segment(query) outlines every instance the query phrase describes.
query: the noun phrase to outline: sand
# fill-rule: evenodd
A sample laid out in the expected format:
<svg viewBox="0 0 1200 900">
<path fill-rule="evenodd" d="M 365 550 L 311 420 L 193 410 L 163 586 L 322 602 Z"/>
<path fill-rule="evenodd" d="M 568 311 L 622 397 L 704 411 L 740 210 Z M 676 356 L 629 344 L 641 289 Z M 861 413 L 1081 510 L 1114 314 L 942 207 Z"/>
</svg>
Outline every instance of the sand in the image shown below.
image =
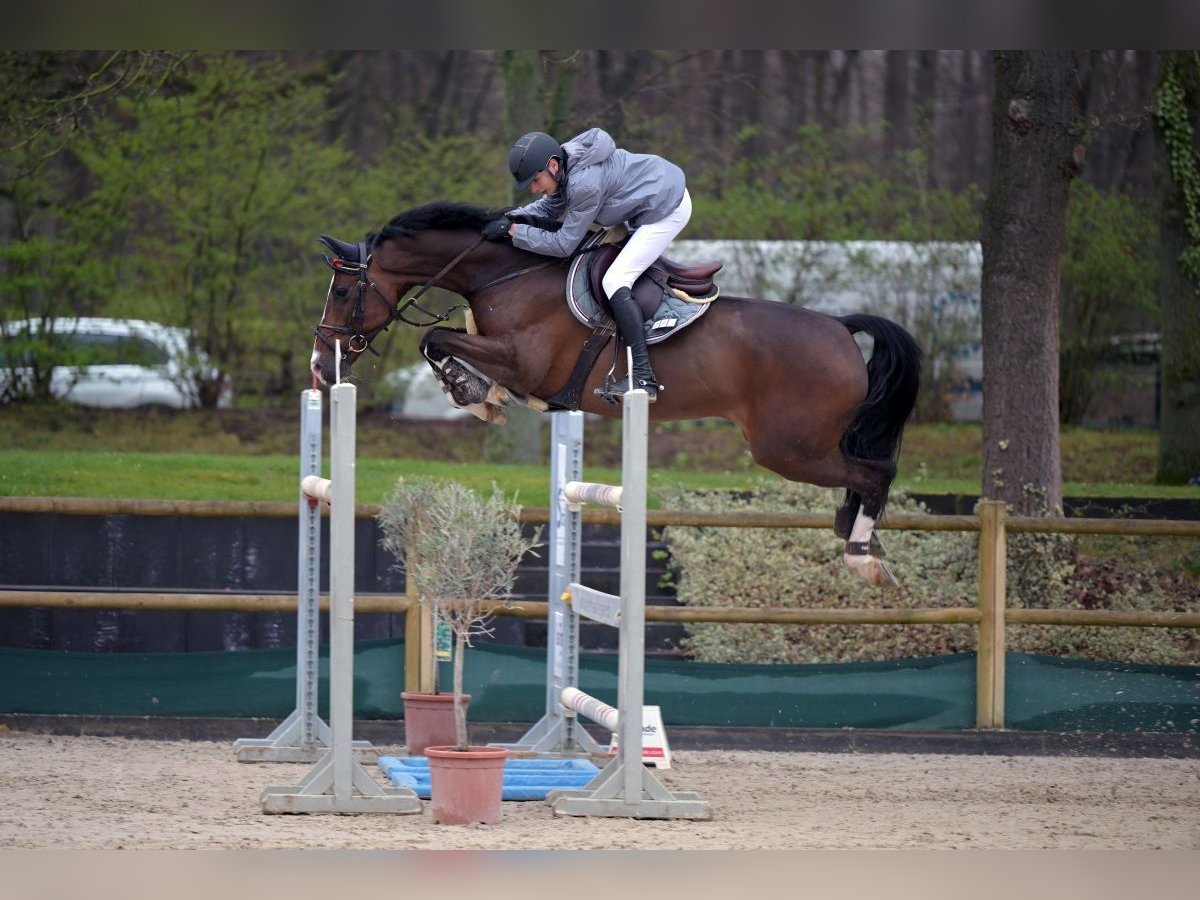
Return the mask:
<svg viewBox="0 0 1200 900">
<path fill-rule="evenodd" d="M 39 734 L 0 730 L 0 848 L 343 849 L 406 850 L 433 849 L 876 849 L 880 848 L 1069 849 L 1200 849 L 1200 760 L 721 751 L 676 750 L 673 769 L 658 772 L 668 789 L 697 792 L 715 811 L 711 822 L 556 817 L 543 802 L 504 802 L 502 823 L 491 826 L 433 825 L 428 808 L 416 815 L 265 815 L 258 799 L 264 786 L 297 784 L 312 767 L 304 764 L 238 763 L 228 743 Z M 403 747 L 378 747 L 383 754 L 403 755 Z M 372 765 L 367 768 L 384 784 L 383 775 Z"/>
</svg>

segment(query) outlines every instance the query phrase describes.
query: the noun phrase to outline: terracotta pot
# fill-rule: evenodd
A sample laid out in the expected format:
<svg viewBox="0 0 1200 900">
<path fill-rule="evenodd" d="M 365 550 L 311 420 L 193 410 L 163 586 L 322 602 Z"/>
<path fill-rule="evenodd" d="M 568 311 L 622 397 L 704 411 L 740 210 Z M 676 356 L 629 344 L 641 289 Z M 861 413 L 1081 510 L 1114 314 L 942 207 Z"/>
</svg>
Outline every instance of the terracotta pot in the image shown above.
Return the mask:
<svg viewBox="0 0 1200 900">
<path fill-rule="evenodd" d="M 401 692 L 404 705 L 405 743 L 411 756 L 422 756 L 429 745 L 454 745 L 457 741 L 452 693 L 441 693 Z M 469 708 L 470 694 L 462 694 L 463 708 Z"/>
<path fill-rule="evenodd" d="M 500 822 L 505 760 L 510 753 L 507 749 L 473 745 L 463 752 L 452 746 L 426 747 L 429 762 L 432 818 L 435 823 L 452 825 L 471 824 L 496 824 Z"/>
</svg>

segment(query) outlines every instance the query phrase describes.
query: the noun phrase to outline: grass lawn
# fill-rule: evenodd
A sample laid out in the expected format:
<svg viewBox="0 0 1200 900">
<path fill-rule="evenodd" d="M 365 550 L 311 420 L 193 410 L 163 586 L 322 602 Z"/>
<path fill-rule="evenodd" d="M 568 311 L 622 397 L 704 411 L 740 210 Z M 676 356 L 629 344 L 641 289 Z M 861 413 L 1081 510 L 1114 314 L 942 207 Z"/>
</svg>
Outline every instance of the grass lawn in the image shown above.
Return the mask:
<svg viewBox="0 0 1200 900">
<path fill-rule="evenodd" d="M 294 456 L 217 456 L 189 453 L 155 453 L 0 450 L 0 496 L 27 496 L 229 501 L 293 501 L 297 496 L 298 461 Z M 528 508 L 548 506 L 549 475 L 547 466 L 442 462 L 418 459 L 360 459 L 356 466 L 358 503 L 381 503 L 399 478 L 431 477 L 458 481 L 474 489 L 486 492 L 494 482 Z M 691 487 L 735 489 L 747 485 L 746 474 L 657 470 L 651 473 L 650 488 L 679 484 Z M 587 467 L 584 478 L 588 480 L 620 483 L 620 468 Z"/>
<path fill-rule="evenodd" d="M 296 497 L 298 417 L 293 410 L 208 412 L 137 412 L 13 407 L 0 409 L 0 495 L 187 500 L 290 501 Z M 362 413 L 358 422 L 358 502 L 381 503 L 399 477 L 453 478 L 479 490 L 489 490 L 493 480 L 525 506 L 548 506 L 548 465 L 508 465 L 484 462 L 488 427 L 480 422 L 404 422 L 379 413 Z M 1061 436 L 1064 491 L 1068 496 L 1200 498 L 1200 488 L 1153 485 L 1157 448 L 1157 433 L 1147 430 L 1066 429 Z M 753 463 L 736 428 L 727 423 L 710 421 L 653 423 L 650 444 L 650 488 L 681 484 L 694 488 L 739 489 L 760 478 L 777 478 Z M 978 494 L 980 483 L 982 429 L 976 424 L 911 425 L 904 437 L 896 487 L 919 493 Z M 585 441 L 585 479 L 619 482 L 619 422 L 599 419 L 587 423 Z"/>
<path fill-rule="evenodd" d="M 108 411 L 66 406 L 34 407 L 0 407 L 0 495 L 208 500 L 292 500 L 296 493 L 298 416 L 295 409 L 212 411 Z M 472 419 L 454 422 L 416 422 L 393 419 L 385 413 L 362 411 L 357 424 L 359 502 L 380 503 L 400 476 L 452 478 L 486 491 L 494 481 L 526 506 L 547 506 L 548 475 L 547 448 L 539 465 L 507 465 L 485 462 L 489 426 Z M 1158 435 L 1152 430 L 1065 429 L 1060 437 L 1065 494 L 1079 496 L 1200 497 L 1200 488 L 1154 485 Z M 737 489 L 757 479 L 778 477 L 754 464 L 736 427 L 714 419 L 695 422 L 652 423 L 650 442 L 650 487 L 680 484 L 698 488 Z M 978 424 L 911 425 L 904 435 L 896 487 L 919 493 L 979 493 L 983 432 Z M 619 481 L 620 422 L 589 417 L 585 431 L 585 479 Z"/>
</svg>

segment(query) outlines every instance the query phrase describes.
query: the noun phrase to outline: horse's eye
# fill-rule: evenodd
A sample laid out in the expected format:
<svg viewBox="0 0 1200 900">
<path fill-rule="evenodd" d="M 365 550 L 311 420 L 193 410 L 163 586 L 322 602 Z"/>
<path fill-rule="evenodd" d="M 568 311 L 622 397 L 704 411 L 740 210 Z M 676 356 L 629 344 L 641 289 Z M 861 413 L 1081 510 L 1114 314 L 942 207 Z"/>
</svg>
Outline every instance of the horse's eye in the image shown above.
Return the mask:
<svg viewBox="0 0 1200 900">
<path fill-rule="evenodd" d="M 333 293 L 336 298 L 340 300 L 344 300 L 349 296 L 350 290 L 348 286 L 338 286 L 333 289 Z"/>
</svg>

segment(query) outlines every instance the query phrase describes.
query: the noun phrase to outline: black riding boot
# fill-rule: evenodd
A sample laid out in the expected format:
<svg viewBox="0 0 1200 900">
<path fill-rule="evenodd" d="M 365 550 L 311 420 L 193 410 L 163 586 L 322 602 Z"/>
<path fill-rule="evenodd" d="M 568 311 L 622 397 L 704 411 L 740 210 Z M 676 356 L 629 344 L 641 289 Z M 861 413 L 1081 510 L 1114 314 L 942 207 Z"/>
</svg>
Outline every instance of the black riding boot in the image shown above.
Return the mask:
<svg viewBox="0 0 1200 900">
<path fill-rule="evenodd" d="M 613 316 L 622 338 L 631 349 L 633 366 L 632 371 L 634 387 L 646 390 L 649 402 L 653 403 L 662 387 L 658 382 L 651 368 L 644 333 L 644 321 L 642 313 L 629 288 L 623 287 L 618 289 L 609 301 Z M 623 378 L 612 393 L 619 395 L 625 392 L 628 382 Z"/>
</svg>

